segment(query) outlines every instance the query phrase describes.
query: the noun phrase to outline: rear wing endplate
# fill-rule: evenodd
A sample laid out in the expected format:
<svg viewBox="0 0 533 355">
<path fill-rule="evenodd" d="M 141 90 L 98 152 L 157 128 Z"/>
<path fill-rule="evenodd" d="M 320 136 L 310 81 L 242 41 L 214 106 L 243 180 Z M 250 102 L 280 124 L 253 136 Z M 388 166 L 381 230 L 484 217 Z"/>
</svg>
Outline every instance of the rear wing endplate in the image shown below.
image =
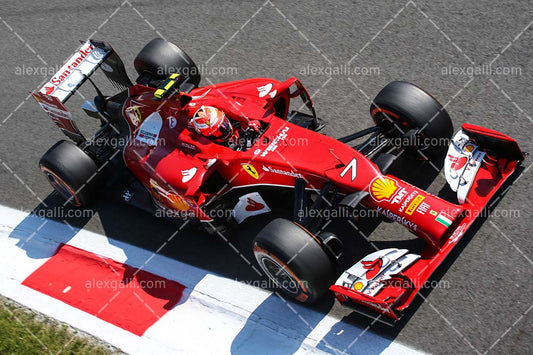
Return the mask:
<svg viewBox="0 0 533 355">
<path fill-rule="evenodd" d="M 54 96 L 44 94 L 40 92 L 35 93 L 31 93 L 34 98 L 48 115 L 65 135 L 77 143 L 81 143 L 85 141 L 85 139 L 81 132 L 76 125 L 70 113 L 59 99 Z"/>
</svg>

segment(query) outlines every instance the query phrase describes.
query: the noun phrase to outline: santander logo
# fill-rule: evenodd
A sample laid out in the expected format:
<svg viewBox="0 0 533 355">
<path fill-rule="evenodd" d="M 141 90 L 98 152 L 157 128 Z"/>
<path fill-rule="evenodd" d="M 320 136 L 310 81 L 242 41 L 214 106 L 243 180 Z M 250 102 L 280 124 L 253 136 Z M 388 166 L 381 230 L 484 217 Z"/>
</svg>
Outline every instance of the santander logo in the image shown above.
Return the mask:
<svg viewBox="0 0 533 355">
<path fill-rule="evenodd" d="M 254 200 L 250 198 L 248 198 L 247 201 L 248 204 L 247 205 L 245 208 L 246 211 L 256 211 L 260 210 L 264 208 L 264 205 L 261 203 Z"/>
<path fill-rule="evenodd" d="M 50 81 L 58 87 L 63 82 L 71 75 L 73 70 L 83 63 L 84 59 L 95 49 L 94 45 L 89 42 L 88 45 L 84 46 L 70 59 L 70 63 L 65 64 L 60 70 Z"/>
<path fill-rule="evenodd" d="M 45 94 L 48 95 L 52 94 L 54 92 L 55 88 L 54 86 L 45 86 L 44 91 L 45 89 Z"/>
</svg>

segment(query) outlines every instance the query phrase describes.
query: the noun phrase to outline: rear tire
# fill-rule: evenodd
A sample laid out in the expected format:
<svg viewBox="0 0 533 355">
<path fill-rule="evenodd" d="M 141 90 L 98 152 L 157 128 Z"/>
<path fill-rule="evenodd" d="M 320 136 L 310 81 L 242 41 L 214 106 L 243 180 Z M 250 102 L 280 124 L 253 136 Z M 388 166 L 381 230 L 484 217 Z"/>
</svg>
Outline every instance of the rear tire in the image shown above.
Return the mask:
<svg viewBox="0 0 533 355">
<path fill-rule="evenodd" d="M 63 140 L 58 142 L 53 146 L 44 154 L 39 163 L 40 169 L 54 189 L 66 200 L 74 206 L 79 207 L 89 204 L 97 193 L 97 189 L 100 184 L 100 178 L 97 165 L 91 157 L 76 145 L 68 141 Z"/>
<path fill-rule="evenodd" d="M 432 95 L 415 85 L 404 81 L 394 81 L 385 86 L 378 94 L 372 103 L 370 109 L 371 115 L 375 123 L 390 132 L 389 138 L 401 138 L 402 143 L 408 140 L 410 143 L 405 146 L 406 150 L 410 150 L 416 156 L 421 157 L 417 150 L 430 157 L 442 156 L 449 144 L 453 133 L 453 125 L 449 115 L 443 107 Z"/>
<path fill-rule="evenodd" d="M 315 301 L 327 291 L 337 275 L 337 267 L 324 250 L 319 239 L 315 237 L 299 225 L 286 219 L 279 218 L 272 221 L 261 230 L 254 240 L 254 254 L 259 265 L 266 274 L 284 293 L 297 300 L 304 303 L 311 303 Z"/>
<path fill-rule="evenodd" d="M 156 80 L 165 80 L 170 74 L 178 73 L 189 79 L 188 83 L 193 84 L 196 88 L 199 84 L 201 79 L 201 75 L 198 68 L 191 58 L 182 50 L 176 45 L 161 38 L 155 38 L 148 43 L 138 54 L 134 61 L 134 66 L 139 75 L 149 75 Z"/>
</svg>

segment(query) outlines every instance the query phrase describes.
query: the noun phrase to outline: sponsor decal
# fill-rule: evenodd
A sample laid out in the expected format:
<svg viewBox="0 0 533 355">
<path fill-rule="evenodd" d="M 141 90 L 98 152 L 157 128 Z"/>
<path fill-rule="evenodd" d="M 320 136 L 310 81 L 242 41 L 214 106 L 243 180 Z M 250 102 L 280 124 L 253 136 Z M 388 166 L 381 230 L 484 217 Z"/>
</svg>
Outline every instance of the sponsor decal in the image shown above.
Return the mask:
<svg viewBox="0 0 533 355">
<path fill-rule="evenodd" d="M 129 190 L 124 190 L 122 196 L 122 197 L 125 202 L 129 202 L 133 196 L 133 193 Z"/>
<path fill-rule="evenodd" d="M 395 180 L 387 177 L 378 177 L 374 179 L 369 188 L 369 191 L 373 199 L 377 201 L 383 201 L 381 200 L 389 201 L 393 194 L 397 191 L 398 187 Z"/>
<path fill-rule="evenodd" d="M 168 191 L 162 187 L 154 180 L 150 178 L 150 189 L 154 197 L 158 203 L 157 205 L 163 208 L 167 208 L 166 204 L 176 210 L 185 211 L 189 210 L 190 207 L 186 200 L 177 194 L 172 192 Z"/>
<path fill-rule="evenodd" d="M 394 213 L 387 209 L 385 209 L 381 207 L 377 207 L 376 210 L 380 213 L 384 215 L 386 217 L 395 221 L 414 231 L 416 231 L 418 226 L 413 222 L 408 220 L 404 217 L 398 215 Z"/>
<path fill-rule="evenodd" d="M 357 161 L 354 157 L 352 160 L 344 169 L 340 174 L 341 178 L 345 176 L 347 172 L 351 170 L 351 181 L 353 182 L 356 177 L 357 173 Z"/>
<path fill-rule="evenodd" d="M 259 179 L 259 175 L 255 167 L 250 164 L 246 164 L 245 163 L 241 164 L 243 169 L 251 176 L 255 179 Z"/>
<path fill-rule="evenodd" d="M 199 168 L 194 167 L 189 169 L 183 170 L 181 170 L 182 176 L 183 174 L 182 181 L 184 183 L 186 183 L 192 179 L 195 175 L 198 169 Z"/>
<path fill-rule="evenodd" d="M 49 85 L 42 88 L 44 89 L 44 93 L 47 95 L 49 95 L 53 93 L 55 89 L 55 86 L 51 85 Z"/>
<path fill-rule="evenodd" d="M 137 140 L 141 140 L 146 141 L 151 143 L 156 140 L 157 136 L 157 133 L 141 129 L 139 133 L 138 138 L 142 138 Z"/>
<path fill-rule="evenodd" d="M 289 131 L 290 127 L 286 126 L 287 127 L 284 127 L 261 154 L 261 157 L 265 157 L 269 152 L 274 151 L 277 149 L 278 145 L 281 140 L 285 140 L 287 137 L 287 132 Z"/>
<path fill-rule="evenodd" d="M 369 280 L 373 279 L 380 272 L 383 265 L 383 260 L 379 257 L 372 261 L 360 261 L 363 266 L 363 268 L 368 270 L 365 275 L 365 277 Z"/>
<path fill-rule="evenodd" d="M 361 300 L 357 300 L 358 302 L 363 303 L 382 312 L 383 313 L 390 314 L 391 312 L 389 308 L 381 305 L 382 304 L 374 303 L 369 301 Z"/>
<path fill-rule="evenodd" d="M 412 215 L 415 210 L 422 202 L 425 198 L 425 197 L 421 195 L 417 195 L 409 205 L 406 210 L 405 213 L 408 215 Z"/>
<path fill-rule="evenodd" d="M 482 151 L 476 151 L 472 155 L 464 169 L 463 173 L 458 180 L 457 191 L 457 198 L 460 204 L 463 204 L 467 199 L 467 197 L 474 182 L 479 169 L 480 168 L 486 153 Z"/>
<path fill-rule="evenodd" d="M 417 192 L 415 191 L 413 191 L 410 195 L 406 197 L 404 201 L 402 203 L 399 209 L 399 212 L 403 212 L 407 206 L 410 201 L 417 195 Z"/>
<path fill-rule="evenodd" d="M 452 221 L 449 216 L 448 216 L 441 212 L 441 214 L 440 212 L 436 218 L 436 221 L 447 227 L 448 227 L 451 225 Z"/>
<path fill-rule="evenodd" d="M 46 113 L 54 122 L 61 130 L 67 131 L 77 136 L 81 139 L 84 139 L 81 133 L 77 127 L 70 113 L 62 103 L 59 99 L 53 96 L 46 96 L 40 92 L 32 93 L 32 95 Z"/>
<path fill-rule="evenodd" d="M 425 214 L 429 208 L 431 206 L 423 201 L 415 211 L 421 214 Z"/>
<path fill-rule="evenodd" d="M 188 211 L 190 208 L 189 204 L 187 203 L 185 199 L 176 194 L 170 193 L 167 196 L 171 206 L 175 209 L 181 211 Z"/>
<path fill-rule="evenodd" d="M 257 211 L 263 209 L 265 205 L 263 203 L 256 201 L 251 198 L 247 198 L 247 203 L 248 203 L 245 208 L 246 211 Z"/>
<path fill-rule="evenodd" d="M 476 147 L 475 145 L 471 143 L 466 143 L 468 144 L 465 144 L 463 148 L 464 152 L 469 153 L 473 152 Z"/>
<path fill-rule="evenodd" d="M 273 83 L 269 83 L 262 86 L 257 87 L 258 92 L 259 92 L 258 96 L 260 97 L 264 97 L 268 94 L 271 98 L 274 98 L 277 92 L 277 90 L 270 92 L 273 87 Z"/>
<path fill-rule="evenodd" d="M 259 154 L 260 152 L 261 154 L 261 149 L 257 149 L 252 153 L 255 155 Z"/>
<path fill-rule="evenodd" d="M 60 70 L 55 76 L 51 78 L 50 82 L 55 85 L 58 86 L 68 78 L 72 74 L 73 70 L 79 66 L 84 60 L 93 50 L 95 48 L 89 41 L 86 45 L 82 46 L 78 52 L 74 56 L 70 58 L 70 62 L 63 66 Z"/>
<path fill-rule="evenodd" d="M 451 169 L 455 171 L 462 169 L 464 167 L 468 160 L 468 158 L 464 156 L 459 157 L 450 155 L 448 155 L 448 159 L 451 163 Z"/>
<path fill-rule="evenodd" d="M 41 100 L 40 104 L 43 109 L 57 124 L 61 125 L 63 124 L 62 120 L 72 120 L 72 116 L 71 116 L 70 112 L 67 111 L 62 109 L 58 106 L 54 106 L 50 104 L 45 103 Z"/>
<path fill-rule="evenodd" d="M 464 233 L 466 229 L 466 223 L 463 223 L 456 229 L 450 238 L 448 242 L 448 244 L 451 244 L 456 242 Z"/>
<path fill-rule="evenodd" d="M 174 117 L 170 117 L 168 118 L 169 122 L 169 128 L 171 128 L 171 129 L 175 127 L 177 123 L 177 119 Z"/>
<path fill-rule="evenodd" d="M 367 287 L 364 292 L 364 293 L 368 295 L 372 295 L 377 288 L 381 288 L 382 287 L 382 283 L 380 282 L 384 277 L 386 275 L 382 275 L 377 281 L 371 281 L 369 282 L 370 286 L 367 286 Z"/>
<path fill-rule="evenodd" d="M 354 290 L 359 291 L 363 288 L 364 284 L 359 281 L 355 283 L 354 284 L 353 286 Z"/>
<path fill-rule="evenodd" d="M 181 143 L 180 141 L 180 145 L 185 148 L 193 150 L 196 150 L 196 146 L 192 145 L 194 144 L 187 143 L 182 141 Z"/>
<path fill-rule="evenodd" d="M 438 214 L 436 211 L 432 210 L 429 211 L 430 215 L 435 216 L 439 215 Z"/>
<path fill-rule="evenodd" d="M 133 113 L 133 116 L 131 115 L 128 116 L 131 118 L 131 122 L 136 126 L 142 121 L 142 117 L 139 106 L 130 106 L 125 110 Z"/>
<path fill-rule="evenodd" d="M 233 216 L 238 224 L 242 223 L 247 217 L 263 214 L 271 211 L 264 200 L 262 198 L 260 194 L 256 192 L 253 192 L 248 194 L 241 196 L 232 211 Z"/>
<path fill-rule="evenodd" d="M 66 62 L 40 90 L 40 92 L 48 95 L 52 95 L 58 98 L 63 102 L 71 95 L 74 89 L 80 85 L 98 66 L 104 57 L 111 52 L 97 47 L 95 47 L 90 41 L 83 44 Z"/>
<path fill-rule="evenodd" d="M 152 191 L 153 195 L 158 201 L 163 202 L 163 198 L 162 194 L 166 194 L 166 192 L 155 180 L 151 179 L 150 180 L 150 190 Z"/>
<path fill-rule="evenodd" d="M 399 203 L 405 196 L 407 194 L 407 190 L 405 188 L 401 188 L 394 197 L 391 202 L 393 204 Z"/>
<path fill-rule="evenodd" d="M 149 145 L 156 145 L 158 140 L 159 134 L 162 127 L 162 118 L 158 112 L 154 112 L 149 116 L 147 117 L 139 128 L 138 132 L 136 136 L 136 140 L 145 143 Z"/>
<path fill-rule="evenodd" d="M 268 166 L 263 165 L 262 168 L 263 171 L 282 175 L 291 176 L 289 177 L 303 178 L 303 176 L 299 173 L 292 171 L 288 171 L 274 168 L 270 166 L 266 167 Z"/>
</svg>

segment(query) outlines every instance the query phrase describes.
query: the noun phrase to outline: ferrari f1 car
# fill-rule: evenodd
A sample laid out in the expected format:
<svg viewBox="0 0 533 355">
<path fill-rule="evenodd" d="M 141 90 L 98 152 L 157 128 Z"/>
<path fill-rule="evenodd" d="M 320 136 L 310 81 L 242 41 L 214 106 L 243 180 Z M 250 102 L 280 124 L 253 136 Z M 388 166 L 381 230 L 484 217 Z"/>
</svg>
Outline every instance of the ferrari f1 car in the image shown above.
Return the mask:
<svg viewBox="0 0 533 355">
<path fill-rule="evenodd" d="M 364 307 L 397 321 L 423 285 L 463 237 L 482 209 L 516 170 L 525 156 L 514 139 L 496 131 L 466 123 L 454 134 L 450 116 L 435 98 L 417 86 L 403 81 L 392 82 L 383 88 L 371 104 L 373 127 L 336 139 L 317 132 L 326 124 L 316 114 L 310 95 L 298 79 L 291 78 L 283 82 L 264 78 L 249 79 L 200 87 L 200 72 L 190 57 L 174 44 L 159 38 L 150 41 L 133 61 L 138 77 L 134 83 L 130 81 L 122 61 L 108 43 L 92 40 L 85 42 L 54 76 L 33 96 L 54 122 L 72 141 L 61 140 L 47 151 L 40 161 L 40 168 L 55 190 L 75 206 L 86 205 L 106 186 L 113 185 L 122 201 L 171 218 L 191 218 L 206 226 L 208 231 L 218 234 L 250 217 L 271 212 L 274 205 L 282 205 L 291 211 L 292 219 L 276 218 L 266 225 L 253 240 L 253 252 L 261 269 L 283 292 L 301 302 L 312 303 L 330 289 L 342 304 Z M 344 243 L 339 236 L 321 230 L 326 222 L 325 214 L 308 212 L 338 209 L 349 212 L 359 208 L 376 211 L 387 219 L 399 223 L 426 244 L 420 253 L 398 248 L 377 249 L 343 272 L 339 267 Z M 416 161 L 444 158 L 444 173 L 455 198 L 443 199 L 388 173 L 399 156 Z M 223 110 L 238 133 L 238 140 L 230 144 L 216 143 L 190 129 L 189 121 L 194 113 L 205 104 Z M 101 121 L 101 127 L 92 138 L 86 139 L 77 127 L 64 104 L 84 82 L 91 82 L 97 96 L 82 106 L 84 112 Z M 119 92 L 113 96 L 105 96 L 90 77 L 99 67 Z M 299 96 L 303 102 L 299 110 L 291 110 L 290 105 Z M 249 119 L 260 123 L 252 129 L 246 123 Z M 348 144 L 356 139 L 360 142 L 354 146 Z"/>
</svg>

